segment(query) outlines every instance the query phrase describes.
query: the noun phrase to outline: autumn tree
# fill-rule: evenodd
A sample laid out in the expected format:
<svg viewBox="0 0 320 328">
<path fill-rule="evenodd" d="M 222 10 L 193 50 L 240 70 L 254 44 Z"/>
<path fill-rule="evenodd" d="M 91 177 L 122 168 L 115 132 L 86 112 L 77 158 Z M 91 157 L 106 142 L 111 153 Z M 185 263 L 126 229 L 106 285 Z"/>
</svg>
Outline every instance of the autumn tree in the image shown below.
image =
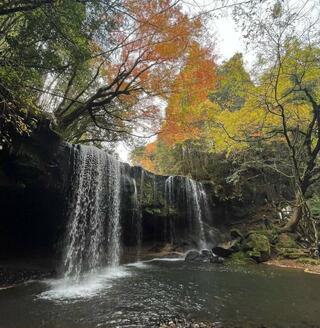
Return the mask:
<svg viewBox="0 0 320 328">
<path fill-rule="evenodd" d="M 59 100 L 63 99 L 63 93 L 54 88 L 58 80 L 61 85 L 66 85 L 65 82 L 76 67 L 81 71 L 81 78 L 76 79 L 79 91 L 90 81 L 91 68 L 88 64 L 92 56 L 93 40 L 100 39 L 104 34 L 106 43 L 111 44 L 111 39 L 107 32 L 116 29 L 116 15 L 111 13 L 120 6 L 120 1 L 114 1 L 110 4 L 106 1 L 66 1 L 11 1 L 3 3 L 1 7 L 3 15 L 0 16 L 0 67 L 1 101 L 2 108 L 1 119 L 4 123 L 9 120 L 19 122 L 27 127 L 30 116 L 35 117 L 45 112 L 52 112 L 56 105 L 57 100 L 50 106 L 42 101 L 44 97 L 55 95 Z"/>
<path fill-rule="evenodd" d="M 4 5 L 10 12 L 1 16 L 2 44 L 0 51 L 0 60 L 3 64 L 0 72 L 3 85 L 13 97 L 27 100 L 28 104 L 50 113 L 55 123 L 55 129 L 67 140 L 75 142 L 110 141 L 117 141 L 124 135 L 134 135 L 134 128 L 140 133 L 141 127 L 157 129 L 158 109 L 153 99 L 167 94 L 190 45 L 201 33 L 201 23 L 200 18 L 191 19 L 185 14 L 177 1 L 144 1 L 124 0 L 110 1 L 33 1 L 33 8 L 22 8 L 24 3 L 12 3 Z"/>
<path fill-rule="evenodd" d="M 185 141 L 185 140 L 199 138 L 207 117 L 206 109 L 202 107 L 202 103 L 207 100 L 209 92 L 212 88 L 216 81 L 216 66 L 213 57 L 208 48 L 201 47 L 198 43 L 193 43 L 189 50 L 185 64 L 183 68 L 175 80 L 172 89 L 172 93 L 169 99 L 164 123 L 162 127 L 159 139 L 169 145 Z"/>
<path fill-rule="evenodd" d="M 211 101 L 219 105 L 223 109 L 231 111 L 235 111 L 241 109 L 245 102 L 249 92 L 253 85 L 251 78 L 249 74 L 244 67 L 243 56 L 241 53 L 237 53 L 232 57 L 228 60 L 224 61 L 217 69 L 217 85 L 211 93 L 209 97 Z"/>
<path fill-rule="evenodd" d="M 208 94 L 212 89 L 216 82 L 216 66 L 213 55 L 209 49 L 205 47 L 201 47 L 199 43 L 193 43 L 190 47 L 188 52 L 182 69 L 173 82 L 171 92 L 167 102 L 165 118 L 156 142 L 149 144 L 144 148 L 138 148 L 133 153 L 132 160 L 134 164 L 146 165 L 150 169 L 159 173 L 170 174 L 196 175 L 204 177 L 206 174 L 199 168 L 207 165 L 200 165 L 210 160 L 206 153 L 207 145 L 203 139 L 208 117 L 207 107 L 203 105 L 208 101 Z"/>
<path fill-rule="evenodd" d="M 226 115 L 220 115 L 220 121 L 229 145 L 235 149 L 239 147 L 251 147 L 252 143 L 262 142 L 266 144 L 273 142 L 285 144 L 287 149 L 272 159 L 256 164 L 266 166 L 290 179 L 295 197 L 293 204 L 294 210 L 291 218 L 282 231 L 295 231 L 299 226 L 308 236 L 313 235 L 313 224 L 306 201 L 311 186 L 319 180 L 320 124 L 319 79 L 319 45 L 318 35 L 315 31 L 319 28 L 319 9 L 314 2 L 293 6 L 287 1 L 267 1 L 262 3 L 253 15 L 251 11 L 243 10 L 244 26 L 247 30 L 252 45 L 259 51 L 259 62 L 255 73 L 259 78 L 255 90 L 250 96 L 240 111 Z"/>
</svg>

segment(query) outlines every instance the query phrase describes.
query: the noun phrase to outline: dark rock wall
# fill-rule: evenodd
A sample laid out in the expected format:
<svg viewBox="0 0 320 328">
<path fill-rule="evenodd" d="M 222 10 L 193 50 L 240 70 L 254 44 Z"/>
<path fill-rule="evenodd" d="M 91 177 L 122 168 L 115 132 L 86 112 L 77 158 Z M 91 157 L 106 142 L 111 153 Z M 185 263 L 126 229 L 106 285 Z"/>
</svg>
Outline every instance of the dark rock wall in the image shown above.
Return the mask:
<svg viewBox="0 0 320 328">
<path fill-rule="evenodd" d="M 31 137 L 18 140 L 10 151 L 4 150 L 0 151 L 0 258 L 16 256 L 27 257 L 34 256 L 59 257 L 67 223 L 66 210 L 72 172 L 72 166 L 73 146 L 61 141 L 59 137 L 46 127 L 40 127 Z M 143 244 L 150 245 L 172 242 L 172 235 L 176 244 L 196 245 L 196 231 L 186 223 L 187 214 L 186 197 L 183 192 L 182 178 L 175 183 L 176 206 L 169 209 L 165 195 L 165 182 L 168 177 L 164 176 L 157 176 L 138 167 L 132 167 L 127 164 L 121 164 L 121 212 L 122 244 L 126 247 L 136 247 L 138 240 L 138 229 L 137 219 L 141 219 L 142 231 L 141 235 Z M 211 212 L 203 219 L 208 239 L 215 239 L 216 235 L 212 227 L 225 224 L 228 220 L 227 204 L 220 202 L 214 191 L 212 184 L 207 183 L 203 186 L 207 192 Z M 134 183 L 135 179 L 137 194 L 134 198 Z"/>
<path fill-rule="evenodd" d="M 65 217 L 66 197 L 69 183 L 68 179 L 70 170 L 69 163 L 70 150 L 68 144 L 61 142 L 58 137 L 48 129 L 41 128 L 29 138 L 22 138 L 9 150 L 0 150 L 0 258 L 36 256 L 51 256 L 57 253 L 61 236 L 65 225 Z"/>
</svg>

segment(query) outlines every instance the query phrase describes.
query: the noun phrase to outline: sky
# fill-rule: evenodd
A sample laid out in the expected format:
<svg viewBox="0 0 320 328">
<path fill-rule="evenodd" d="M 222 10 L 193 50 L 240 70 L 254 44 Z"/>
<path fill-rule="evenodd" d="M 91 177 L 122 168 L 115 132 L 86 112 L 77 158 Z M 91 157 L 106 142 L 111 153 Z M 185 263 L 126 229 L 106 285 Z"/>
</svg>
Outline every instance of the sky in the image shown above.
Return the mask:
<svg viewBox="0 0 320 328">
<path fill-rule="evenodd" d="M 223 17 L 216 17 L 209 20 L 206 26 L 207 31 L 209 36 L 212 37 L 212 40 L 215 46 L 214 53 L 217 54 L 217 62 L 220 63 L 223 61 L 228 59 L 238 52 L 242 52 L 244 54 L 244 58 L 246 66 L 250 66 L 250 63 L 252 59 L 251 55 L 247 53 L 244 41 L 241 34 L 237 29 L 236 25 L 231 16 L 224 15 Z M 186 9 L 191 11 L 196 10 L 193 8 L 202 8 L 205 10 L 209 10 L 213 8 L 213 4 L 215 0 L 197 0 L 196 5 L 194 0 L 190 2 L 190 8 Z M 129 158 L 130 148 L 121 142 L 117 147 L 117 152 L 121 161 L 129 163 Z"/>
</svg>

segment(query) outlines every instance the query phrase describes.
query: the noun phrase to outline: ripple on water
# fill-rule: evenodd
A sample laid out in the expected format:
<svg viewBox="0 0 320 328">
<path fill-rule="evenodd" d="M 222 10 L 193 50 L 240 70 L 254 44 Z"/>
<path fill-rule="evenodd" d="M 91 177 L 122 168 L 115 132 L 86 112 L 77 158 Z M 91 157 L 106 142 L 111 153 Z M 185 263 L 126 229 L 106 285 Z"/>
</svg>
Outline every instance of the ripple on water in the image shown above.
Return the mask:
<svg viewBox="0 0 320 328">
<path fill-rule="evenodd" d="M 38 295 L 38 298 L 48 300 L 63 302 L 68 302 L 73 301 L 80 300 L 84 298 L 90 298 L 98 295 L 104 290 L 112 287 L 112 282 L 117 279 L 129 276 L 131 274 L 125 267 L 119 266 L 121 267 L 108 267 L 103 269 L 98 272 L 88 274 L 84 277 L 80 281 L 76 282 L 69 279 L 53 279 L 42 281 L 51 287 L 50 290 L 45 291 Z"/>
<path fill-rule="evenodd" d="M 127 264 L 126 263 L 126 267 L 132 267 L 140 269 L 144 269 L 150 267 L 150 265 L 149 265 L 144 261 L 138 261 L 136 262 L 131 263 Z"/>
</svg>

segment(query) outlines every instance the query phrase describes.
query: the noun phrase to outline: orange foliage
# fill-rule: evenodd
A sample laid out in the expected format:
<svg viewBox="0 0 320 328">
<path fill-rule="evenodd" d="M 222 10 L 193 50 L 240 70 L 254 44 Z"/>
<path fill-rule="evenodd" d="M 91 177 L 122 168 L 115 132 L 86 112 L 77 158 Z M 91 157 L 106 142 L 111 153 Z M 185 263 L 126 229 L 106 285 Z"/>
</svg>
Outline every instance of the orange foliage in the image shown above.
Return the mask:
<svg viewBox="0 0 320 328">
<path fill-rule="evenodd" d="M 126 69 L 133 68 L 132 73 L 133 76 L 139 76 L 139 81 L 145 85 L 154 77 L 158 79 L 159 84 L 159 73 L 163 81 L 162 86 L 169 81 L 166 77 L 173 77 L 173 74 L 167 74 L 168 72 L 163 66 L 173 64 L 180 60 L 184 55 L 192 39 L 200 35 L 201 28 L 201 20 L 190 19 L 187 15 L 183 14 L 181 6 L 177 4 L 175 0 L 126 0 L 124 5 L 130 15 L 127 22 L 128 28 L 115 32 L 114 37 L 121 46 L 121 59 L 117 66 L 118 69 Z M 139 65 L 133 65 L 139 57 Z M 161 86 L 157 85 L 158 89 Z"/>
<path fill-rule="evenodd" d="M 156 172 L 156 168 L 154 160 L 154 155 L 156 151 L 156 142 L 152 142 L 154 143 L 150 143 L 143 148 L 142 151 L 137 154 L 134 155 L 132 159 L 134 165 L 139 165 L 146 169 L 152 172 Z"/>
<path fill-rule="evenodd" d="M 166 119 L 162 129 L 160 139 L 170 146 L 177 142 L 182 142 L 188 139 L 196 139 L 200 137 L 201 128 L 207 118 L 207 114 L 200 105 L 207 99 L 209 93 L 214 87 L 216 79 L 216 66 L 208 48 L 202 48 L 199 44 L 194 42 L 191 46 L 183 69 L 176 79 L 173 86 L 173 92 L 169 100 L 166 112 Z"/>
<path fill-rule="evenodd" d="M 140 107 L 130 112 L 133 117 L 139 116 L 143 119 L 151 114 L 155 117 L 159 114 L 159 108 L 155 109 L 154 105 L 144 103 L 142 99 L 156 95 L 161 96 L 167 95 L 184 60 L 185 55 L 195 39 L 200 36 L 202 28 L 201 19 L 191 19 L 183 13 L 181 5 L 177 4 L 177 0 L 124 0 L 124 8 L 128 15 L 119 15 L 121 25 L 125 27 L 112 33 L 112 38 L 118 46 L 117 56 L 106 62 L 102 69 L 107 85 L 111 83 L 113 88 L 124 93 L 123 101 L 131 106 L 139 103 Z M 129 74 L 124 80 L 116 79 L 122 74 Z M 194 45 L 189 53 L 191 59 Z M 147 106 L 153 107 L 150 111 Z"/>
<path fill-rule="evenodd" d="M 148 143 L 150 144 L 146 145 L 145 149 L 145 153 L 150 156 L 150 155 L 154 154 L 156 148 L 156 144 L 154 142 L 152 143 Z"/>
<path fill-rule="evenodd" d="M 140 165 L 145 169 L 151 172 L 155 172 L 156 169 L 155 164 L 153 160 L 149 158 L 145 158 L 145 157 L 140 160 Z"/>
</svg>

